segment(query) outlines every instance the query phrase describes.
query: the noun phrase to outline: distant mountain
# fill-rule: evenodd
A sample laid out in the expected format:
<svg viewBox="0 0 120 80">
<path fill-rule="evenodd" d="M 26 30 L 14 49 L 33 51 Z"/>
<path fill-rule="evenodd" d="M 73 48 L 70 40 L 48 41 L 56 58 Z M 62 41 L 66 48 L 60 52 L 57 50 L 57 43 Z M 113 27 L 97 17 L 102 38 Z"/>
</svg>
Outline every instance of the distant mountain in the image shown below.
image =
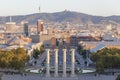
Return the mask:
<svg viewBox="0 0 120 80">
<path fill-rule="evenodd" d="M 18 23 L 20 23 L 22 21 L 27 21 L 31 24 L 36 24 L 38 19 L 41 19 L 45 21 L 60 22 L 67 22 L 80 23 L 85 24 L 89 22 L 94 23 L 92 24 L 106 23 L 110 22 L 115 23 L 115 24 L 120 23 L 120 16 L 110 16 L 106 17 L 100 16 L 95 16 L 82 13 L 75 12 L 71 11 L 61 11 L 63 12 L 49 13 L 40 13 L 42 14 L 38 13 L 28 15 L 20 16 L 14 16 L 12 17 L 12 21 L 14 21 Z M 2 17 L 1 15 L 0 20 L 0 24 L 6 24 L 4 23 L 9 22 L 9 17 Z"/>
</svg>

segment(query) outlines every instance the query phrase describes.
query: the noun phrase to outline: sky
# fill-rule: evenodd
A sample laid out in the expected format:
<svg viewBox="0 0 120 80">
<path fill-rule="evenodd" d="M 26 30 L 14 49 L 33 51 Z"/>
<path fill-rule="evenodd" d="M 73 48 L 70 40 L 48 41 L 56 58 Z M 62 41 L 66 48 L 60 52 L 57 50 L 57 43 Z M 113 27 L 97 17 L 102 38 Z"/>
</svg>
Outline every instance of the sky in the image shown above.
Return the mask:
<svg viewBox="0 0 120 80">
<path fill-rule="evenodd" d="M 64 11 L 65 9 L 67 10 L 79 12 L 93 15 L 102 16 L 103 16 L 120 15 L 120 0 L 0 0 L 0 16 L 4 16 L 19 15 L 25 15 L 29 14 L 38 13 L 39 11 L 39 4 L 41 7 L 41 13 L 46 12 L 52 13 L 55 12 Z"/>
</svg>

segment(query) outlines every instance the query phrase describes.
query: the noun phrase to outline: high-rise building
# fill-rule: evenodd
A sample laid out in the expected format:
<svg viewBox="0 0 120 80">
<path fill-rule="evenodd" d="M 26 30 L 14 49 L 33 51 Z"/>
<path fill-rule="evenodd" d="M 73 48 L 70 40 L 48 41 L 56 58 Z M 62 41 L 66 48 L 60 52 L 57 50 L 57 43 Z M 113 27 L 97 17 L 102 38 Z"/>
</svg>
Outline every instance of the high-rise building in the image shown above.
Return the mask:
<svg viewBox="0 0 120 80">
<path fill-rule="evenodd" d="M 23 26 L 24 34 L 27 36 L 29 36 L 29 28 L 27 20 L 26 22 L 22 22 Z"/>
<path fill-rule="evenodd" d="M 43 30 L 43 22 L 40 20 L 38 20 L 37 25 L 37 33 L 40 34 Z"/>
</svg>

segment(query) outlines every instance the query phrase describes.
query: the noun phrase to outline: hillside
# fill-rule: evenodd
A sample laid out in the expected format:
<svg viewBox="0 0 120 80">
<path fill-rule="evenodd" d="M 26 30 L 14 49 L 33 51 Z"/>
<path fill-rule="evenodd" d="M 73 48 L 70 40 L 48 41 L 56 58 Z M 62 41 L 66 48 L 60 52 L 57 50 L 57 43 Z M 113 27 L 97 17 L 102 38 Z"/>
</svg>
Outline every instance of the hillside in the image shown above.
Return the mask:
<svg viewBox="0 0 120 80">
<path fill-rule="evenodd" d="M 120 16 L 111 16 L 105 17 L 99 16 L 95 16 L 82 13 L 75 12 L 69 11 L 61 11 L 63 12 L 49 13 L 43 13 L 39 14 L 41 13 L 29 14 L 31 15 L 14 16 L 12 17 L 12 21 L 14 21 L 18 23 L 20 23 L 22 21 L 29 21 L 30 24 L 36 24 L 37 20 L 40 19 L 44 20 L 45 21 L 60 22 L 67 22 L 80 23 L 84 23 L 82 24 L 86 23 L 91 22 L 95 24 L 101 23 L 105 22 L 104 23 L 112 22 L 116 23 L 120 23 Z M 0 20 L 0 24 L 4 24 L 4 23 L 9 21 L 9 16 L 7 17 L 2 17 L 1 15 Z"/>
</svg>

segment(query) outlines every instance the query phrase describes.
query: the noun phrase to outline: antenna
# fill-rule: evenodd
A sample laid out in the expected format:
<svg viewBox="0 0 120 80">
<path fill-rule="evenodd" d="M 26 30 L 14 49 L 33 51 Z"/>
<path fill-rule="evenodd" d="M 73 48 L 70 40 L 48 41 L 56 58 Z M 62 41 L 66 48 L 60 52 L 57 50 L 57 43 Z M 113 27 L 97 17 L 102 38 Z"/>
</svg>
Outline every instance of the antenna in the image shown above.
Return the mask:
<svg viewBox="0 0 120 80">
<path fill-rule="evenodd" d="M 41 7 L 39 5 L 39 13 L 41 13 Z"/>
<path fill-rule="evenodd" d="M 41 13 L 41 1 L 39 1 L 40 5 L 39 3 L 39 13 Z"/>
</svg>

